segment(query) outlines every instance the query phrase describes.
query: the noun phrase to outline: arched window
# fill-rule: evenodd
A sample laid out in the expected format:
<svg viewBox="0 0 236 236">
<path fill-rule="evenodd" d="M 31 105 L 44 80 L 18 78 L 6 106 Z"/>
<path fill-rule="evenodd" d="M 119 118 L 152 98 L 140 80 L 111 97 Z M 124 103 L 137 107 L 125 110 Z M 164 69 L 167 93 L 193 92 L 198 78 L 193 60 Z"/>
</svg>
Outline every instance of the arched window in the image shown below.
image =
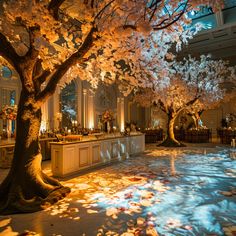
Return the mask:
<svg viewBox="0 0 236 236">
<path fill-rule="evenodd" d="M 12 76 L 12 72 L 8 67 L 4 66 L 2 68 L 2 77 L 5 78 L 10 79 Z"/>
<path fill-rule="evenodd" d="M 11 91 L 10 92 L 10 105 L 13 105 L 11 106 L 15 105 L 16 101 L 16 92 L 17 91 L 13 90 Z"/>
<path fill-rule="evenodd" d="M 73 81 L 61 90 L 60 101 L 62 116 L 62 127 L 72 128 L 72 121 L 77 120 L 77 107 L 76 90 L 76 86 L 74 81 Z"/>
</svg>

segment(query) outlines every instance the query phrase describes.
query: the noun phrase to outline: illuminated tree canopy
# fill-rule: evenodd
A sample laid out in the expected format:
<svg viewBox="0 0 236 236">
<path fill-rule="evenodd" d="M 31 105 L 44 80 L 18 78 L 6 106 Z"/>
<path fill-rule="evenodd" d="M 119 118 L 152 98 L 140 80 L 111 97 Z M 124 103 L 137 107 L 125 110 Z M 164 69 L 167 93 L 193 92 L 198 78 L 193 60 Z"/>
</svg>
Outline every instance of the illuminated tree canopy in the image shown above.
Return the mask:
<svg viewBox="0 0 236 236">
<path fill-rule="evenodd" d="M 159 80 L 151 80 L 152 87 L 146 88 L 137 93 L 135 97 L 135 100 L 142 105 L 149 106 L 154 103 L 159 106 L 162 111 L 166 113 L 168 117 L 167 130 L 167 136 L 162 145 L 167 146 L 180 146 L 181 144 L 175 139 L 174 132 L 174 124 L 175 120 L 180 113 L 185 110 L 195 113 L 196 110 L 200 109 L 206 109 L 210 106 L 222 100 L 224 96 L 224 90 L 221 85 L 225 79 L 230 80 L 235 80 L 235 68 L 227 66 L 227 63 L 221 60 L 213 60 L 208 56 L 202 55 L 199 60 L 190 57 L 180 62 L 174 60 L 174 61 L 168 63 L 163 75 L 163 67 L 161 73 L 155 75 L 160 76 Z"/>
</svg>

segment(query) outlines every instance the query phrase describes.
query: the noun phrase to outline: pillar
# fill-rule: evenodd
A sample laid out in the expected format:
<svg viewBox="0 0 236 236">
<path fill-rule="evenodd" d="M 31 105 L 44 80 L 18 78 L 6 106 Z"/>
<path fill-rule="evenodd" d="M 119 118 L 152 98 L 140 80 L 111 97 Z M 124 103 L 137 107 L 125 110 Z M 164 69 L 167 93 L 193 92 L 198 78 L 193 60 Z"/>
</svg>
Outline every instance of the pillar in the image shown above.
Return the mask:
<svg viewBox="0 0 236 236">
<path fill-rule="evenodd" d="M 49 119 L 48 114 L 48 99 L 41 107 L 42 113 L 42 117 L 40 130 L 46 130 L 50 129 Z"/>
<path fill-rule="evenodd" d="M 223 25 L 224 24 L 224 20 L 222 11 L 219 11 L 215 13 L 216 20 L 217 24 L 218 27 Z"/>
<path fill-rule="evenodd" d="M 48 109 L 48 114 L 49 128 L 54 129 L 59 129 L 60 120 L 58 119 L 57 119 L 61 113 L 60 106 L 60 89 L 61 88 L 57 87 L 55 92 L 52 96 L 47 103 Z"/>
<path fill-rule="evenodd" d="M 88 98 L 88 105 L 87 109 L 88 107 L 87 113 L 88 115 L 87 120 L 87 124 L 88 122 L 87 126 L 89 129 L 93 129 L 94 127 L 94 113 L 95 115 L 94 108 L 94 93 L 91 91 L 89 91 Z"/>
<path fill-rule="evenodd" d="M 87 93 L 87 89 L 83 89 L 83 127 L 86 128 L 88 127 L 87 116 L 87 107 L 88 103 L 87 99 L 88 101 L 87 96 L 88 96 Z"/>
<path fill-rule="evenodd" d="M 78 124 L 83 125 L 82 121 L 83 119 L 83 114 L 82 116 L 83 110 L 82 111 L 83 103 L 83 96 L 82 85 L 82 81 L 78 78 L 76 78 L 75 81 L 76 86 L 76 90 L 77 106 L 77 120 Z"/>
<path fill-rule="evenodd" d="M 48 112 L 49 108 L 49 100 L 46 100 L 41 107 L 42 115 L 41 125 L 40 130 L 49 130 L 51 128 L 49 122 L 49 116 Z M 41 89 L 43 90 L 45 87 L 45 85 L 43 84 Z"/>
<path fill-rule="evenodd" d="M 125 114 L 124 99 L 123 97 L 118 97 L 117 100 L 117 121 L 120 131 L 123 132 L 125 127 Z"/>
</svg>

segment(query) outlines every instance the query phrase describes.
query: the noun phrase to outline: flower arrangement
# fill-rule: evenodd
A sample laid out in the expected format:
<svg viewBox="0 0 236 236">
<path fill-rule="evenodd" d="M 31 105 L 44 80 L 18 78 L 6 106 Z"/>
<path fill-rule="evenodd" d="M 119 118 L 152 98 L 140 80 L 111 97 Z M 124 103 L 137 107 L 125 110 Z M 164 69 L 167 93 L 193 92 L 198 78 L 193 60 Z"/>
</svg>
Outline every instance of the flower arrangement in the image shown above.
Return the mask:
<svg viewBox="0 0 236 236">
<path fill-rule="evenodd" d="M 1 111 L 0 109 L 0 119 L 7 120 L 16 120 L 17 112 L 17 106 L 5 105 L 2 109 Z"/>
<path fill-rule="evenodd" d="M 231 113 L 227 113 L 229 114 L 226 114 L 226 118 L 225 118 L 227 123 L 229 123 L 235 121 L 236 121 L 236 114 Z"/>
<path fill-rule="evenodd" d="M 113 113 L 111 111 L 107 110 L 102 114 L 102 122 L 104 123 L 110 121 L 111 121 L 115 118 L 113 118 Z"/>
</svg>

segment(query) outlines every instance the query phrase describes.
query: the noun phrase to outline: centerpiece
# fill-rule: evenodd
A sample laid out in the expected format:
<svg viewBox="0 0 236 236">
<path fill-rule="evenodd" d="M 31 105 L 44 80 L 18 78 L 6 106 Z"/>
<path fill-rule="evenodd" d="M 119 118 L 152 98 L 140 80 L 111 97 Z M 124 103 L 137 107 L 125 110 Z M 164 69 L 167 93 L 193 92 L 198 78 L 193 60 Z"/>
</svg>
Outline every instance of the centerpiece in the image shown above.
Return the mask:
<svg viewBox="0 0 236 236">
<path fill-rule="evenodd" d="M 5 105 L 2 109 L 1 111 L 0 109 L 0 119 L 5 120 L 7 120 L 7 126 L 6 128 L 7 138 L 10 138 L 12 133 L 12 121 L 15 120 L 16 120 L 17 114 L 17 106 L 15 105 Z"/>
<path fill-rule="evenodd" d="M 10 105 L 5 105 L 2 109 L 1 111 L 0 109 L 0 119 L 7 120 L 16 120 L 17 112 L 17 107 L 15 104 L 14 106 Z"/>
<path fill-rule="evenodd" d="M 109 110 L 106 110 L 102 115 L 102 121 L 104 125 L 104 128 L 105 132 L 110 133 L 112 128 L 112 122 L 114 119 L 113 113 Z"/>
</svg>

